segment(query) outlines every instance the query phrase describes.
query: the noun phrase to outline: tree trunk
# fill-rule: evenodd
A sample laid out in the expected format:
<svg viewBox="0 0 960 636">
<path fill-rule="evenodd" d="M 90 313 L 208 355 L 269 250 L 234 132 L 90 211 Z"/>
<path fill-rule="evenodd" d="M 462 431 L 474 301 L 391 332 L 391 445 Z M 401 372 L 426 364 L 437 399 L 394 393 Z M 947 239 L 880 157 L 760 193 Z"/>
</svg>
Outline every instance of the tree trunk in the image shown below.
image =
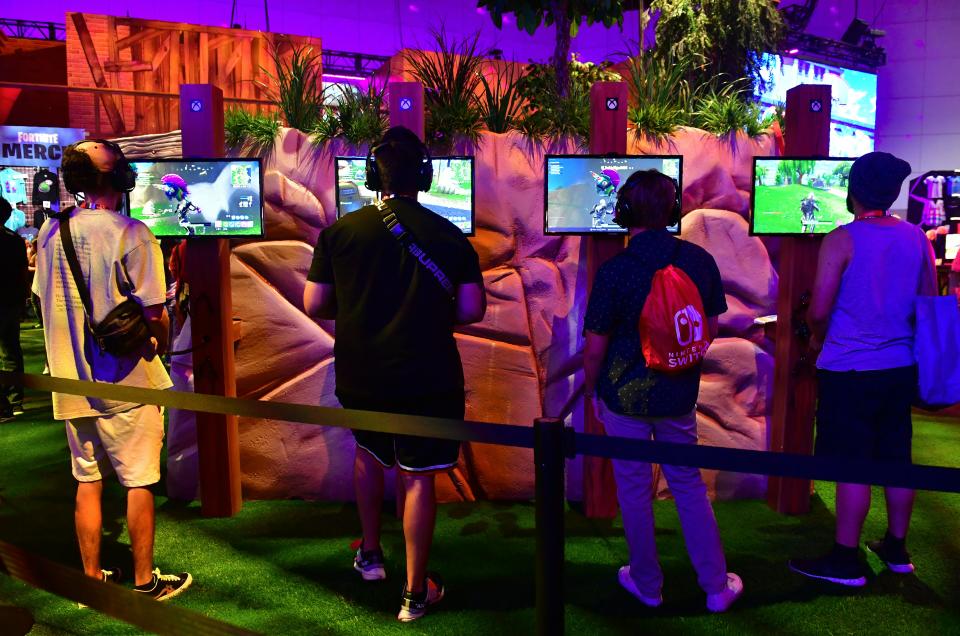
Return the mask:
<svg viewBox="0 0 960 636">
<path fill-rule="evenodd" d="M 557 88 L 559 96 L 564 98 L 568 96 L 570 87 L 569 68 L 569 59 L 571 42 L 570 29 L 572 21 L 567 12 L 567 0 L 553 0 L 551 10 L 553 14 L 556 31 L 556 40 L 553 61 L 557 83 Z"/>
</svg>

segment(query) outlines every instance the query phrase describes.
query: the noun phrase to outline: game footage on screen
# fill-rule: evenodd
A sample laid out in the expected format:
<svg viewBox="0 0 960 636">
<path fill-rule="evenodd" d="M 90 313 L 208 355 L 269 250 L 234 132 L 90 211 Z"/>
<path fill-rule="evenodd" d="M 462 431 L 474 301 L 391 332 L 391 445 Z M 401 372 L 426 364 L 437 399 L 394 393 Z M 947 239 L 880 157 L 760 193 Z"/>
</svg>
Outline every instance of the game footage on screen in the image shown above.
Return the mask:
<svg viewBox="0 0 960 636">
<path fill-rule="evenodd" d="M 588 156 L 546 156 L 546 192 L 545 233 L 622 233 L 627 232 L 613 221 L 618 191 L 621 186 L 634 171 L 654 169 L 680 182 L 682 158 L 678 156 L 626 156 L 610 157 Z M 673 232 L 679 232 L 679 222 L 667 229 Z M 682 188 L 678 188 L 678 196 Z"/>
<path fill-rule="evenodd" d="M 130 215 L 144 222 L 157 237 L 226 236 L 262 236 L 262 207 L 260 165 L 257 160 L 225 160 L 167 160 L 152 162 L 134 162 L 133 166 L 138 174 L 135 188 L 130 195 Z"/>
<path fill-rule="evenodd" d="M 846 208 L 847 186 L 852 159 L 829 159 L 821 160 L 784 158 L 774 159 L 764 159 L 756 158 L 754 164 L 754 192 L 751 222 L 753 234 L 791 235 L 796 234 L 825 234 L 837 227 L 853 220 L 853 215 Z"/>
<path fill-rule="evenodd" d="M 418 195 L 418 201 L 427 208 L 450 221 L 467 235 L 473 234 L 473 159 L 469 157 L 433 157 L 433 183 L 429 191 Z M 366 159 L 358 157 L 336 157 L 337 181 L 337 196 L 338 218 L 375 202 L 378 194 L 366 188 Z"/>
</svg>

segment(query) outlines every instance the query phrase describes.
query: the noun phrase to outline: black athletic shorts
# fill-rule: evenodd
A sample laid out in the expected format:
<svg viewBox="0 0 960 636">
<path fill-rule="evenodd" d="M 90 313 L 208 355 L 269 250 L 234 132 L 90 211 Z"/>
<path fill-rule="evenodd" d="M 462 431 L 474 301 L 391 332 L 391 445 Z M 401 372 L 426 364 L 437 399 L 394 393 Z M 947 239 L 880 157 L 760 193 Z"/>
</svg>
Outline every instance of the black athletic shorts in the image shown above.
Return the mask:
<svg viewBox="0 0 960 636">
<path fill-rule="evenodd" d="M 858 458 L 894 462 L 911 463 L 912 426 L 911 409 L 916 392 L 918 377 L 915 365 L 876 371 L 849 371 L 841 372 L 818 370 L 819 394 L 816 415 L 816 433 L 815 455 Z"/>
<path fill-rule="evenodd" d="M 386 467 L 398 465 L 401 470 L 412 472 L 425 472 L 449 469 L 457 464 L 459 457 L 460 441 L 356 430 L 353 433 L 358 446 L 373 455 L 376 460 Z M 465 396 L 462 389 L 438 394 L 413 396 L 400 398 L 361 398 L 338 394 L 339 401 L 345 408 L 380 412 L 450 418 L 462 420 L 465 413 Z"/>
</svg>

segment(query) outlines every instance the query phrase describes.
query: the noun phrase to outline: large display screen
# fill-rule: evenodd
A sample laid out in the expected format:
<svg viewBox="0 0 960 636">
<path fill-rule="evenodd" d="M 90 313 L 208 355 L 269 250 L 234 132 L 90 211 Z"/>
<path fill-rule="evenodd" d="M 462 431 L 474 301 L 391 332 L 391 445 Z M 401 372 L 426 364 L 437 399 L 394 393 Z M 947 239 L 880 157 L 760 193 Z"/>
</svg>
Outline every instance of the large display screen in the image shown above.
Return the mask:
<svg viewBox="0 0 960 636">
<path fill-rule="evenodd" d="M 768 115 L 778 104 L 786 104 L 786 94 L 789 89 L 802 84 L 827 84 L 831 86 L 832 99 L 830 141 L 830 156 L 857 157 L 874 150 L 876 117 L 877 85 L 877 76 L 874 74 L 808 60 L 768 53 L 761 56 L 765 68 L 760 72 L 765 84 L 755 91 L 755 97 L 764 107 L 763 117 Z"/>
<path fill-rule="evenodd" d="M 474 162 L 472 157 L 456 156 L 433 157 L 433 182 L 429 191 L 418 194 L 418 201 L 427 208 L 452 222 L 466 235 L 474 235 Z M 338 218 L 376 201 L 377 193 L 366 188 L 366 159 L 362 157 L 336 157 L 336 189 Z"/>
<path fill-rule="evenodd" d="M 819 160 L 786 157 L 772 158 L 758 158 L 754 157 L 751 223 L 751 233 L 757 235 L 787 235 L 824 234 L 853 220 L 853 216 L 846 208 L 847 186 L 850 170 L 854 160 L 847 158 L 831 158 Z"/>
<path fill-rule="evenodd" d="M 144 222 L 157 237 L 254 237 L 263 235 L 262 171 L 260 161 L 256 159 L 164 159 L 160 160 L 131 162 L 137 173 L 136 186 L 129 196 L 129 215 Z"/>
<path fill-rule="evenodd" d="M 628 156 L 546 155 L 545 162 L 545 234 L 627 233 L 627 229 L 622 228 L 613 221 L 617 195 L 620 187 L 632 173 L 641 170 L 657 170 L 677 181 L 678 210 L 682 191 L 682 156 L 676 155 L 662 156 Z M 680 227 L 679 218 L 667 229 L 675 233 L 679 232 Z"/>
</svg>

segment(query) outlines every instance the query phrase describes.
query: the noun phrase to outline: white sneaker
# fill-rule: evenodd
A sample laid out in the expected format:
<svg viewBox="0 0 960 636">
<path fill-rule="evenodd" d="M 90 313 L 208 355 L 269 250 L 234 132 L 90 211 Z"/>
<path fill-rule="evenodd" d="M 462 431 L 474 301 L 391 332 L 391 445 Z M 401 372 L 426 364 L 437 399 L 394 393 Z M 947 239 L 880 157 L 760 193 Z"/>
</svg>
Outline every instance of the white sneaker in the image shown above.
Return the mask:
<svg viewBox="0 0 960 636">
<path fill-rule="evenodd" d="M 707 600 L 706 604 L 709 611 L 717 613 L 724 612 L 743 594 L 743 584 L 741 578 L 736 574 L 728 572 L 726 587 L 723 591 L 716 593 L 707 595 Z"/>
<path fill-rule="evenodd" d="M 630 574 L 630 565 L 625 565 L 620 568 L 618 572 L 618 577 L 620 585 L 647 607 L 656 608 L 660 606 L 663 601 L 662 595 L 654 598 L 642 594 L 637 587 Z"/>
</svg>

